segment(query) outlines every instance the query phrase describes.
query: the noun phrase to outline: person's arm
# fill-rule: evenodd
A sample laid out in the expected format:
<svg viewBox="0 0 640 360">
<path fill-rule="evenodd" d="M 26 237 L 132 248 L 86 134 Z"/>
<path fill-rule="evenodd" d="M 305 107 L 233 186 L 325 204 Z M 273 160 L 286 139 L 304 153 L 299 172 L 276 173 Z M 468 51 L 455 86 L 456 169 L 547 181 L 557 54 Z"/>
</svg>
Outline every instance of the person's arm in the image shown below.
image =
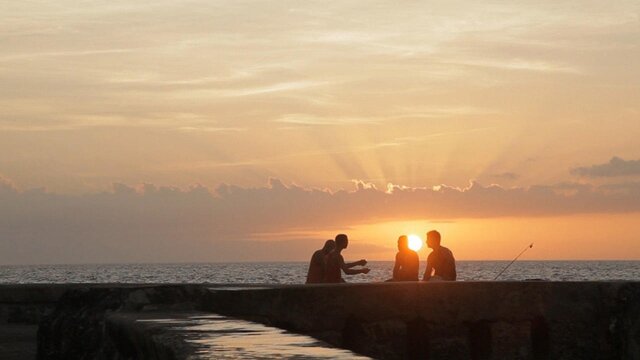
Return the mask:
<svg viewBox="0 0 640 360">
<path fill-rule="evenodd" d="M 348 275 L 362 274 L 366 274 L 369 273 L 370 269 L 368 268 L 353 269 L 345 267 L 343 267 L 343 271 Z"/>
<path fill-rule="evenodd" d="M 423 277 L 423 281 L 429 281 L 432 276 L 433 269 L 434 268 L 428 265 L 427 264 L 427 269 L 426 269 Z"/>
<path fill-rule="evenodd" d="M 398 274 L 400 269 L 399 254 L 397 254 L 396 257 L 394 266 L 393 271 L 393 280 L 397 280 L 399 278 Z"/>
<path fill-rule="evenodd" d="M 349 266 L 356 263 L 345 264 L 344 259 L 340 256 L 341 267 L 345 274 L 350 275 L 361 274 L 366 274 L 371 270 L 367 268 L 356 269 L 352 269 L 350 268 L 357 265 Z M 359 264 L 364 260 L 359 261 L 361 262 L 355 262 Z"/>
<path fill-rule="evenodd" d="M 427 281 L 432 277 L 433 269 L 432 260 L 431 262 L 428 256 L 427 261 L 427 266 L 423 277 L 423 281 Z"/>
<path fill-rule="evenodd" d="M 318 281 L 322 281 L 323 273 L 325 265 L 324 264 L 324 260 L 322 254 L 315 252 L 312 257 L 310 261 L 307 277 L 306 283 L 316 282 Z"/>
<path fill-rule="evenodd" d="M 457 279 L 457 274 L 455 258 L 454 257 L 452 253 L 453 269 L 453 273 L 452 271 L 453 279 L 451 280 L 456 281 Z"/>
<path fill-rule="evenodd" d="M 350 268 L 357 266 L 365 266 L 367 263 L 368 262 L 364 259 L 360 260 L 355 262 L 349 263 L 344 264 L 345 267 L 346 265 L 349 269 Z"/>
</svg>

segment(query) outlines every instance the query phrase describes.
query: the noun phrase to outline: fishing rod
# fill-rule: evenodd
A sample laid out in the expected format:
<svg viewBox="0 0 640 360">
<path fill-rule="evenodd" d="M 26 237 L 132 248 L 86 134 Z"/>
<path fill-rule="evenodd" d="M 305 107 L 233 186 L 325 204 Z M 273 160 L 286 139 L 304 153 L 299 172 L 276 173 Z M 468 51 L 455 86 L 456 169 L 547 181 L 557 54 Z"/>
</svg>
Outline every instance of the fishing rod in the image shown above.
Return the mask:
<svg viewBox="0 0 640 360">
<path fill-rule="evenodd" d="M 533 247 L 534 243 L 532 243 L 528 246 L 509 263 L 493 280 L 494 281 L 498 279 L 515 261 L 529 249 Z"/>
</svg>

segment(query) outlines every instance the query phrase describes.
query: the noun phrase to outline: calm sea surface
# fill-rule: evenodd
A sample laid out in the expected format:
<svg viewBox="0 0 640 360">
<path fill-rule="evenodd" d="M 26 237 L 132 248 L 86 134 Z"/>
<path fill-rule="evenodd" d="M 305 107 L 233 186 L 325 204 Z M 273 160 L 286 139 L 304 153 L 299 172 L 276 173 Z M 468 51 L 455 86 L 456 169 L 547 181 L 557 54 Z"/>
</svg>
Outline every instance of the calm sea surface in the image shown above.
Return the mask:
<svg viewBox="0 0 640 360">
<path fill-rule="evenodd" d="M 298 262 L 280 262 L 278 263 L 205 263 L 183 264 L 119 264 L 97 265 L 50 265 L 0 266 L 0 283 L 220 283 L 299 284 L 305 282 L 308 263 Z M 520 261 L 515 263 L 501 276 L 499 280 L 526 280 L 539 279 L 560 281 L 609 280 L 640 280 L 640 261 Z M 506 261 L 457 261 L 458 279 L 463 281 L 482 280 L 492 280 L 510 262 Z M 346 276 L 347 282 L 378 282 L 390 278 L 393 262 L 380 262 L 369 262 L 371 272 L 367 275 Z M 424 271 L 422 267 L 420 274 Z"/>
</svg>

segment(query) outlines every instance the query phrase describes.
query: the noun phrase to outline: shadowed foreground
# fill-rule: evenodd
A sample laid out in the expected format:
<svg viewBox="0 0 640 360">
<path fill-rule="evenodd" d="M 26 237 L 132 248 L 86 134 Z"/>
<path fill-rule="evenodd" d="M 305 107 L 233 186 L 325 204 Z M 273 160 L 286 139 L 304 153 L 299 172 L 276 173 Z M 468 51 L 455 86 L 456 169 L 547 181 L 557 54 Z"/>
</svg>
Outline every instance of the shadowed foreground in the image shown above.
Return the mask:
<svg viewBox="0 0 640 360">
<path fill-rule="evenodd" d="M 0 286 L 0 332 L 14 335 L 24 340 L 12 350 L 14 358 L 21 350 L 26 360 L 36 347 L 32 335 L 38 327 L 37 350 L 39 359 L 125 359 L 140 358 L 159 359 L 311 357 L 350 358 L 357 356 L 340 348 L 374 358 L 391 359 L 640 359 L 640 282 L 460 282 L 456 283 L 350 284 L 336 285 L 240 287 L 204 285 L 144 285 Z"/>
</svg>

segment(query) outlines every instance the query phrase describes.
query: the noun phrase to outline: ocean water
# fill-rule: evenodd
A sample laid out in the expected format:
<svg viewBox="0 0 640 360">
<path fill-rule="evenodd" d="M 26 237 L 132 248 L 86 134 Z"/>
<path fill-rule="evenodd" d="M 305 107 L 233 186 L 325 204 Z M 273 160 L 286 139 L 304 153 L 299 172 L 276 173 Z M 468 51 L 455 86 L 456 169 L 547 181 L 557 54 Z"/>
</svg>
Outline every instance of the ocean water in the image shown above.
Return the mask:
<svg viewBox="0 0 640 360">
<path fill-rule="evenodd" d="M 275 262 L 273 263 L 202 263 L 180 264 L 111 264 L 89 265 L 40 265 L 0 266 L 0 283 L 202 283 L 231 284 L 300 284 L 305 282 L 308 263 L 300 262 Z M 640 261 L 518 261 L 509 267 L 498 280 L 529 280 L 576 281 L 601 280 L 640 280 Z M 481 281 L 492 280 L 510 262 L 506 261 L 457 261 L 458 279 L 462 281 Z M 348 282 L 379 282 L 390 278 L 394 262 L 380 261 L 372 261 L 368 265 L 371 269 L 370 274 L 345 277 Z M 425 264 L 423 263 L 419 274 L 423 273 Z"/>
</svg>

